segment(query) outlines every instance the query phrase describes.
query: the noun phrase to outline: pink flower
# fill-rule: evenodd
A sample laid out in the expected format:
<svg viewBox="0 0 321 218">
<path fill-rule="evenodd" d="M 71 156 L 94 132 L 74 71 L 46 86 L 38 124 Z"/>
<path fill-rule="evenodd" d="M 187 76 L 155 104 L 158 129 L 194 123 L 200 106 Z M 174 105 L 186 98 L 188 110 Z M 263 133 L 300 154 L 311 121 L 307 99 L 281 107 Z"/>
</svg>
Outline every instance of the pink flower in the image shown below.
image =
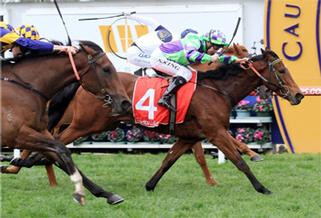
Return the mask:
<svg viewBox="0 0 321 218">
<path fill-rule="evenodd" d="M 239 128 L 238 131 L 240 133 L 244 133 L 245 132 L 245 128 Z"/>
</svg>

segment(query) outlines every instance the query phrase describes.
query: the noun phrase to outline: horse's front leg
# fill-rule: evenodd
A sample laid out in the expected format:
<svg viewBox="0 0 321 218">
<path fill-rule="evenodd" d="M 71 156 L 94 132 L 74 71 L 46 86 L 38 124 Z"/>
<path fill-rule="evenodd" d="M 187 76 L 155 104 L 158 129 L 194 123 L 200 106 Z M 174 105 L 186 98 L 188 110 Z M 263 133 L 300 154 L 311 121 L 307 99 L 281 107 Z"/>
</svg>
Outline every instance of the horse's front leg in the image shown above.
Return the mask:
<svg viewBox="0 0 321 218">
<path fill-rule="evenodd" d="M 177 160 L 177 159 L 189 149 L 192 147 L 193 143 L 186 143 L 184 142 L 180 139 L 178 139 L 178 140 L 171 148 L 168 152 L 164 160 L 163 161 L 161 166 L 148 182 L 146 183 L 145 187 L 147 191 L 153 191 L 161 178 L 170 168 Z"/>
<path fill-rule="evenodd" d="M 271 192 L 260 183 L 251 171 L 249 167 L 243 159 L 239 153 L 236 148 L 237 146 L 234 142 L 233 137 L 228 133 L 227 129 L 223 128 L 224 127 L 218 128 L 214 128 L 217 130 L 214 132 L 211 130 L 215 129 L 211 126 L 209 126 L 211 122 L 210 123 L 207 119 L 206 121 L 201 123 L 203 124 L 202 128 L 206 136 L 210 142 L 214 145 L 216 145 L 235 166 L 246 175 L 252 184 L 256 191 L 265 194 L 270 194 Z"/>
<path fill-rule="evenodd" d="M 42 132 L 41 133 L 27 126 L 23 126 L 20 131 L 19 135 L 17 136 L 16 141 L 17 145 L 22 149 L 26 149 L 32 151 L 37 151 L 43 153 L 51 161 L 63 168 L 65 172 L 69 175 L 72 182 L 74 183 L 75 187 L 74 199 L 82 205 L 85 203 L 84 194 L 84 190 L 83 185 L 82 178 L 73 161 L 69 149 L 65 147 L 62 143 L 57 140 L 54 140 L 51 134 L 47 130 Z"/>
<path fill-rule="evenodd" d="M 197 161 L 201 168 L 205 177 L 207 184 L 214 186 L 214 185 L 218 185 L 218 183 L 212 176 L 208 168 L 204 154 L 204 151 L 202 147 L 201 142 L 198 142 L 194 144 L 192 148 L 196 161 Z"/>
</svg>

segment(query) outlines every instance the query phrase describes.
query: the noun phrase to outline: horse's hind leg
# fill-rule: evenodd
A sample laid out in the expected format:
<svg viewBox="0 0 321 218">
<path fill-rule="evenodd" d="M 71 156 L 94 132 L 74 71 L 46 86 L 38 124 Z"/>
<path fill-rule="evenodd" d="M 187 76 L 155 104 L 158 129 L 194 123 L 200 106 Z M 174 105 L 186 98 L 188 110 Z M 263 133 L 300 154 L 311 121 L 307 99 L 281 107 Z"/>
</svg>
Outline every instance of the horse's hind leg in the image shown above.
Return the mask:
<svg viewBox="0 0 321 218">
<path fill-rule="evenodd" d="M 213 186 L 218 184 L 218 183 L 212 176 L 209 170 L 205 159 L 204 152 L 202 147 L 201 142 L 198 142 L 194 144 L 192 148 L 196 161 L 198 162 L 202 170 L 206 180 L 207 184 L 211 185 Z"/>
<path fill-rule="evenodd" d="M 223 128 L 217 129 L 214 134 L 211 127 L 207 127 L 205 128 L 203 127 L 205 135 L 206 135 L 209 140 L 212 144 L 217 146 L 234 165 L 247 176 L 250 181 L 255 189 L 257 191 L 264 194 L 270 194 L 271 192 L 260 183 L 251 171 L 249 167 L 243 159 L 236 149 L 237 145 L 234 144 L 233 137 L 229 134 L 227 130 Z M 207 121 L 206 121 L 206 123 L 211 123 Z"/>
<path fill-rule="evenodd" d="M 18 174 L 19 170 L 20 172 L 21 166 L 11 165 L 7 166 L 1 166 L 1 173 L 12 174 Z M 23 150 L 21 153 L 21 154 L 20 158 L 17 158 L 23 160 L 24 160 L 28 158 L 31 152 L 27 150 Z M 17 160 L 17 159 L 13 159 L 10 161 L 14 161 Z"/>
<path fill-rule="evenodd" d="M 161 178 L 171 166 L 175 163 L 177 159 L 189 149 L 190 149 L 193 144 L 194 143 L 187 143 L 181 142 L 183 141 L 179 139 L 171 148 L 167 154 L 167 155 L 163 161 L 161 166 L 148 182 L 146 183 L 145 187 L 147 191 L 153 191 L 156 186 L 158 182 Z"/>
<path fill-rule="evenodd" d="M 245 154 L 249 156 L 251 161 L 255 161 L 256 162 L 261 161 L 264 159 L 261 156 L 249 148 L 246 144 L 239 141 L 232 137 L 233 139 L 233 141 L 237 147 L 237 148 L 240 152 Z"/>
</svg>

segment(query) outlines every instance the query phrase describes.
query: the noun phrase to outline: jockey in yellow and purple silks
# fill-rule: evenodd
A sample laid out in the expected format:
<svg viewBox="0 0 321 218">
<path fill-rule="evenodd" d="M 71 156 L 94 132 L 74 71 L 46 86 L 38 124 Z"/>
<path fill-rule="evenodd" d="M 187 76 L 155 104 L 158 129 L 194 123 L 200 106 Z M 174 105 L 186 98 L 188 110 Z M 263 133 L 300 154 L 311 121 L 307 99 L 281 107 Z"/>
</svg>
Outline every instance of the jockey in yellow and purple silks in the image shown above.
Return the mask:
<svg viewBox="0 0 321 218">
<path fill-rule="evenodd" d="M 246 60 L 242 59 L 239 59 L 235 56 L 229 56 L 215 53 L 218 49 L 228 45 L 225 38 L 224 34 L 216 30 L 212 30 L 204 35 L 200 35 L 192 31 L 187 33 L 184 37 L 179 40 L 161 44 L 151 55 L 151 67 L 174 77 L 164 94 L 157 104 L 159 104 L 175 111 L 174 107 L 170 103 L 170 98 L 180 87 L 191 79 L 192 73 L 188 66 L 188 65 L 196 63 L 205 63 L 218 62 L 226 64 L 231 64 L 237 62 L 242 62 Z"/>
<path fill-rule="evenodd" d="M 6 51 L 15 47 L 20 49 L 21 48 L 31 50 L 31 51 L 46 52 L 60 51 L 76 53 L 77 49 L 72 46 L 65 46 L 55 45 L 49 42 L 40 41 L 38 32 L 36 30 L 33 26 L 28 26 L 24 25 L 17 29 L 21 32 L 21 35 L 18 34 L 11 25 L 7 24 L 4 22 L 0 22 L 0 37 L 1 49 L 0 54 L 3 55 L 5 51 Z M 13 52 L 14 56 L 20 52 Z"/>
</svg>

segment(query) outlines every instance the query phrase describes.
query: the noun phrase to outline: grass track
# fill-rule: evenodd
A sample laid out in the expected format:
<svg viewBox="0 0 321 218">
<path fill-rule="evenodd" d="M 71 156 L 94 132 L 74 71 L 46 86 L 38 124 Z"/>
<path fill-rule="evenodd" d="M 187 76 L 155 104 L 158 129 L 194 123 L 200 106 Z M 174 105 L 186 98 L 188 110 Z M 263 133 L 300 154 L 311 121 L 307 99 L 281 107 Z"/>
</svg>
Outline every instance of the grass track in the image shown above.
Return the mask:
<svg viewBox="0 0 321 218">
<path fill-rule="evenodd" d="M 1 175 L 1 217 L 25 218 L 62 217 L 113 217 L 144 217 L 148 218 L 161 217 L 242 217 L 246 218 L 255 217 L 275 217 L 286 218 L 305 217 L 310 218 L 321 217 L 321 154 L 315 155 L 293 155 L 289 154 L 275 155 L 264 155 L 265 161 L 258 163 L 252 163 L 246 158 L 247 162 L 258 179 L 274 193 L 269 196 L 260 195 L 253 189 L 248 179 L 229 162 L 220 166 L 210 156 L 206 156 L 211 171 L 220 184 L 217 188 L 206 185 L 201 171 L 193 156 L 189 154 L 183 156 L 161 180 L 154 192 L 146 192 L 144 188 L 145 183 L 153 174 L 159 166 L 165 154 L 151 155 L 153 154 L 135 155 L 118 154 L 104 155 L 83 154 L 79 155 L 74 154 L 73 158 L 82 171 L 101 186 L 118 194 L 126 199 L 122 204 L 115 206 L 108 205 L 104 199 L 96 199 L 86 191 L 86 204 L 83 208 L 72 201 L 73 187 L 68 177 L 55 168 L 57 178 L 59 186 L 55 188 L 49 188 L 44 167 L 37 167 L 30 169 L 23 169 L 19 175 Z"/>
</svg>

